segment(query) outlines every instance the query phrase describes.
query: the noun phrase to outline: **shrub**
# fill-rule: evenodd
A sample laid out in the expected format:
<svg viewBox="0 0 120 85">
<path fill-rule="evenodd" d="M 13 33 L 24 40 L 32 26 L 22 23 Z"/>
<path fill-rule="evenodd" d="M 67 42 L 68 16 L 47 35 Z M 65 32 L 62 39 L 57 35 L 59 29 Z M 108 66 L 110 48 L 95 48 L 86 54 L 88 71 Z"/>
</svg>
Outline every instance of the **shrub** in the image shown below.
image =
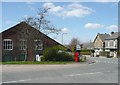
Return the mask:
<svg viewBox="0 0 120 85">
<path fill-rule="evenodd" d="M 91 55 L 91 51 L 93 50 L 85 49 L 83 50 L 81 50 L 80 54 L 83 55 Z"/>
<path fill-rule="evenodd" d="M 90 55 L 92 53 L 88 52 L 80 52 L 81 55 Z"/>
<path fill-rule="evenodd" d="M 45 61 L 45 57 L 43 55 L 41 58 L 41 61 Z"/>
<path fill-rule="evenodd" d="M 73 60 L 73 56 L 65 52 L 66 49 L 64 47 L 58 46 L 53 46 L 55 47 L 45 49 L 45 52 L 44 50 L 43 54 L 45 61 L 72 61 Z"/>
<path fill-rule="evenodd" d="M 81 52 L 90 52 L 90 50 L 86 49 L 85 50 L 81 50 Z"/>
</svg>

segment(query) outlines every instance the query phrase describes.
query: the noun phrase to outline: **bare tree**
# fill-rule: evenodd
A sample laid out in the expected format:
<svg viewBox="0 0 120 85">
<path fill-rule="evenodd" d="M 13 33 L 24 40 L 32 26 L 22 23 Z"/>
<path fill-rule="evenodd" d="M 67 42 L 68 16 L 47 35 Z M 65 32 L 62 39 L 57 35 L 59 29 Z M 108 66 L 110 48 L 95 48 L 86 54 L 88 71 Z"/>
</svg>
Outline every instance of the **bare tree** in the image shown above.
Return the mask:
<svg viewBox="0 0 120 85">
<path fill-rule="evenodd" d="M 78 44 L 80 47 L 80 40 L 77 38 L 72 38 L 68 46 L 73 52 Z"/>
<path fill-rule="evenodd" d="M 59 34 L 61 30 L 62 29 L 56 29 L 54 25 L 51 24 L 51 21 L 47 20 L 46 17 L 48 14 L 48 10 L 51 8 L 39 8 L 38 11 L 37 15 L 38 13 L 38 17 L 27 17 L 23 19 L 24 21 L 33 27 L 47 35 L 51 33 L 54 33 Z"/>
<path fill-rule="evenodd" d="M 29 17 L 23 18 L 23 22 L 24 21 L 36 29 L 43 33 L 47 35 L 51 33 L 58 34 L 61 32 L 61 29 L 56 29 L 54 25 L 51 24 L 51 21 L 47 20 L 46 17 L 48 14 L 48 12 L 49 8 L 39 8 L 38 11 L 38 16 L 34 17 Z M 20 42 L 26 42 L 25 45 L 26 43 L 26 49 L 25 47 L 23 54 L 24 52 L 25 56 L 24 61 L 26 61 L 28 57 L 28 51 L 29 53 L 28 48 L 30 49 L 30 50 L 35 52 L 35 54 L 39 54 L 37 53 L 41 51 L 37 50 L 39 49 L 38 47 L 40 42 L 42 43 L 44 36 L 43 38 L 43 34 L 40 36 L 36 36 L 40 34 L 38 33 L 40 32 L 32 33 L 32 37 L 30 31 L 28 29 L 24 29 L 22 30 L 21 30 L 19 35 L 21 36 L 19 37 L 18 38 L 18 46 L 21 45 Z M 31 41 L 29 37 L 31 37 L 31 38 L 35 40 L 33 41 Z M 21 40 L 22 38 L 22 41 Z"/>
</svg>

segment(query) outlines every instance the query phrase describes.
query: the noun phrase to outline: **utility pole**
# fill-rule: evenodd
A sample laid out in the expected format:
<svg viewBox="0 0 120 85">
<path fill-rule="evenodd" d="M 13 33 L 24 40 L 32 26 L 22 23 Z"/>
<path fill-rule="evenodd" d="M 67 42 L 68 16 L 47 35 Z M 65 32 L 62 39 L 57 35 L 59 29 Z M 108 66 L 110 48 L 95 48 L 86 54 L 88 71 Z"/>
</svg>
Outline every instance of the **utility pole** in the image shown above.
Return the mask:
<svg viewBox="0 0 120 85">
<path fill-rule="evenodd" d="M 62 33 L 62 44 L 64 44 L 63 41 L 63 35 L 68 33 Z"/>
<path fill-rule="evenodd" d="M 91 39 L 90 41 L 90 56 L 91 54 Z"/>
<path fill-rule="evenodd" d="M 119 59 L 120 56 L 120 52 L 119 54 L 120 48 L 120 44 L 119 46 L 120 42 L 120 36 L 118 36 L 117 41 L 117 56 Z"/>
</svg>

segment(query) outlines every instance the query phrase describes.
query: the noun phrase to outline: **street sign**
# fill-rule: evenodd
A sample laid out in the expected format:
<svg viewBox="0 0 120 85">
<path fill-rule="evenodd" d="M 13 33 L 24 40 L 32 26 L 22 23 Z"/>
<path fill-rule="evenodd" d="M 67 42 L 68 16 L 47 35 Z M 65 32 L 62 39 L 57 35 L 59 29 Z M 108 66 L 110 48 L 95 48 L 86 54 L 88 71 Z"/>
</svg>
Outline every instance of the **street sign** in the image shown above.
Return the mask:
<svg viewBox="0 0 120 85">
<path fill-rule="evenodd" d="M 81 49 L 80 45 L 76 45 L 76 50 L 81 50 Z"/>
</svg>

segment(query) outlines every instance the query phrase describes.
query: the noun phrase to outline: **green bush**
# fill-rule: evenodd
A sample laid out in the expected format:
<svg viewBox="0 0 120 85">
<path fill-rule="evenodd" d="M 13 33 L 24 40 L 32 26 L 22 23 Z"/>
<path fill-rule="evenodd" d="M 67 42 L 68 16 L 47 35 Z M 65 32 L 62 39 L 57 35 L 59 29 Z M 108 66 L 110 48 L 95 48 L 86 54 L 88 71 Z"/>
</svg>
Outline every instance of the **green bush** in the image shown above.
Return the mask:
<svg viewBox="0 0 120 85">
<path fill-rule="evenodd" d="M 88 52 L 80 52 L 81 55 L 90 55 L 92 53 Z"/>
<path fill-rule="evenodd" d="M 41 61 L 45 61 L 45 57 L 43 55 L 41 58 Z"/>
<path fill-rule="evenodd" d="M 81 52 L 90 52 L 90 50 L 86 49 L 85 50 L 81 50 Z"/>
<path fill-rule="evenodd" d="M 66 49 L 64 47 L 58 46 L 53 46 L 55 47 L 45 49 L 44 53 L 43 51 L 44 60 L 47 61 L 72 61 L 73 60 L 73 56 L 65 52 Z"/>
<path fill-rule="evenodd" d="M 91 55 L 91 52 L 94 50 L 83 49 L 85 50 L 81 50 L 80 54 L 83 55 Z"/>
</svg>

